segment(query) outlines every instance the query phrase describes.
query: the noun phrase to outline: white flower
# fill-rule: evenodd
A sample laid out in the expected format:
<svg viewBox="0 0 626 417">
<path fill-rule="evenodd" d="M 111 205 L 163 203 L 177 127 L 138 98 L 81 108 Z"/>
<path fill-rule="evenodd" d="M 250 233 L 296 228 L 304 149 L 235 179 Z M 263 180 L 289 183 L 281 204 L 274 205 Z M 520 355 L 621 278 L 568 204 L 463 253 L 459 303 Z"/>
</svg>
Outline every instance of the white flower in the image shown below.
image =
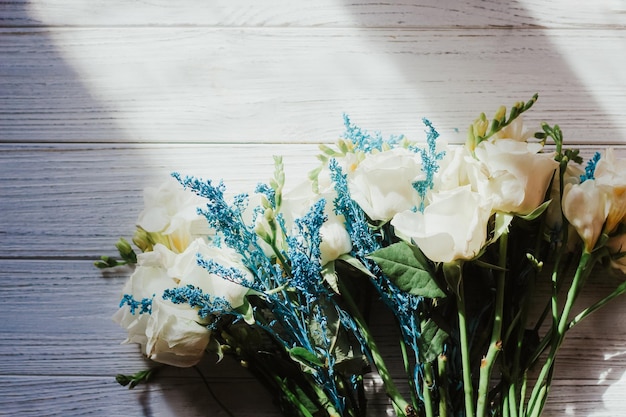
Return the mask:
<svg viewBox="0 0 626 417">
<path fill-rule="evenodd" d="M 368 155 L 353 172 L 348 172 L 348 185 L 351 196 L 372 220 L 388 221 L 396 214 L 412 208 L 419 205 L 419 196 L 413 186 L 414 182 L 425 179 L 425 174 L 422 170 L 421 159 L 419 155 L 403 148 L 396 148 L 391 150 Z"/>
<path fill-rule="evenodd" d="M 351 252 L 352 246 L 351 239 L 344 225 L 345 221 L 344 216 L 335 214 L 334 207 L 334 201 L 337 196 L 326 170 L 321 172 L 318 181 L 319 193 L 313 192 L 311 181 L 304 181 L 289 191 L 284 193 L 281 211 L 283 213 L 288 230 L 293 227 L 295 219 L 304 216 L 315 203 L 323 198 L 325 202 L 324 213 L 327 219 L 320 228 L 321 243 L 320 245 L 322 265 L 334 260 L 343 254 Z"/>
<path fill-rule="evenodd" d="M 487 234 L 487 225 L 491 212 L 491 203 L 483 199 L 467 185 L 453 190 L 433 194 L 431 203 L 425 208 L 423 213 L 408 210 L 398 214 L 392 219 L 391 223 L 394 227 L 397 235 L 408 241 L 413 241 L 429 259 L 435 262 L 447 262 L 464 259 L 471 259 L 478 255 L 486 242 Z"/>
<path fill-rule="evenodd" d="M 477 163 L 476 161 L 465 146 L 458 146 L 454 147 L 450 146 L 445 150 L 445 154 L 439 165 L 439 168 L 434 178 L 434 185 L 433 190 L 437 192 L 453 189 L 470 184 L 468 172 L 472 169 L 470 166 Z"/>
<path fill-rule="evenodd" d="M 610 206 L 609 211 L 604 229 L 605 233 L 611 233 L 618 225 L 626 220 L 626 160 L 622 159 L 616 159 L 612 148 L 608 148 L 603 156 L 599 161 L 595 169 L 594 175 L 598 185 L 604 188 L 607 194 Z"/>
<path fill-rule="evenodd" d="M 611 260 L 611 266 L 614 268 L 619 269 L 622 273 L 626 274 L 626 232 L 617 236 L 610 238 L 607 243 L 607 247 L 609 248 L 611 254 L 614 255 Z"/>
<path fill-rule="evenodd" d="M 138 255 L 138 265 L 122 292 L 132 296 L 134 300 L 152 299 L 151 313 L 131 312 L 129 306 L 122 306 L 112 318 L 128 331 L 128 337 L 125 342 L 141 344 L 142 352 L 155 361 L 181 367 L 193 366 L 200 360 L 210 339 L 210 333 L 206 327 L 208 320 L 201 319 L 198 314 L 199 309 L 186 304 L 175 304 L 168 300 L 163 300 L 162 296 L 165 290 L 192 285 L 213 297 L 219 297 L 229 302 L 233 309 L 243 304 L 248 288 L 209 272 L 197 263 L 197 253 L 207 259 L 211 259 L 226 268 L 235 268 L 246 276 L 249 281 L 253 280 L 251 273 L 244 267 L 238 254 L 230 249 L 223 249 L 210 246 L 203 239 L 195 239 L 182 254 L 176 254 L 163 245 L 157 244 L 152 251 Z"/>
<path fill-rule="evenodd" d="M 494 135 L 495 140 L 505 139 L 509 139 L 520 142 L 527 142 L 527 140 L 533 136 L 533 132 L 525 129 L 523 121 L 523 116 L 518 116 L 512 123 L 502 129 Z"/>
<path fill-rule="evenodd" d="M 586 251 L 591 252 L 595 245 L 602 231 L 609 212 L 609 205 L 606 192 L 597 184 L 595 180 L 587 180 L 580 184 L 566 184 L 563 192 L 562 205 L 563 214 L 575 229 L 584 242 Z"/>
<path fill-rule="evenodd" d="M 539 153 L 542 147 L 538 144 L 533 144 L 510 139 L 499 139 L 493 142 L 485 141 L 480 143 L 475 150 L 476 157 L 482 164 L 482 169 L 475 174 L 475 186 L 478 192 L 493 200 L 493 210 L 509 213 L 526 214 L 531 212 L 543 203 L 550 182 L 558 166 L 552 155 Z M 480 176 L 487 177 L 480 180 Z"/>
<path fill-rule="evenodd" d="M 248 288 L 221 276 L 210 272 L 198 264 L 197 259 L 198 254 L 204 259 L 213 261 L 226 268 L 234 268 L 244 275 L 246 281 L 253 282 L 254 278 L 250 271 L 243 265 L 240 254 L 229 248 L 220 248 L 207 244 L 203 239 L 195 239 L 182 254 L 177 255 L 172 265 L 168 270 L 168 274 L 175 279 L 180 287 L 191 285 L 202 290 L 206 294 L 225 299 L 234 309 L 244 304 L 244 298 L 248 291 Z"/>
<path fill-rule="evenodd" d="M 152 234 L 152 239 L 165 245 L 172 250 L 179 253 L 183 251 L 193 239 L 200 237 L 206 237 L 210 232 L 206 219 L 197 213 L 197 208 L 206 204 L 204 199 L 185 189 L 175 179 L 171 178 L 157 188 L 151 187 L 144 190 L 144 209 L 138 217 L 137 225 L 142 229 Z"/>
<path fill-rule="evenodd" d="M 149 317 L 146 329 L 146 355 L 154 361 L 180 367 L 192 367 L 200 361 L 209 342 L 211 333 L 204 324 L 198 322 L 199 318 L 196 309 L 191 308 L 187 305 L 179 305 L 155 297 L 152 304 L 152 312 Z"/>
<path fill-rule="evenodd" d="M 560 230 L 562 226 L 562 215 L 561 192 L 560 175 L 557 173 L 554 178 L 550 192 L 550 197 L 551 201 L 546 211 L 546 222 L 549 228 L 553 230 Z M 572 163 L 568 164 L 563 176 L 563 189 L 569 184 L 575 185 L 580 183 L 580 177 L 584 172 L 580 166 Z"/>
<path fill-rule="evenodd" d="M 151 299 L 155 296 L 160 296 L 167 289 L 176 286 L 176 283 L 168 273 L 165 267 L 168 249 L 158 244 L 153 251 L 138 255 L 138 265 L 133 273 L 123 288 L 122 294 L 131 295 L 135 301 L 140 301 L 146 299 Z M 128 306 L 124 305 L 113 315 L 113 320 L 128 331 L 128 338 L 122 343 L 137 343 L 141 345 L 143 353 L 146 354 L 146 345 L 147 341 L 146 330 L 147 324 L 150 317 L 148 313 L 140 314 L 137 310 L 133 314 Z"/>
</svg>

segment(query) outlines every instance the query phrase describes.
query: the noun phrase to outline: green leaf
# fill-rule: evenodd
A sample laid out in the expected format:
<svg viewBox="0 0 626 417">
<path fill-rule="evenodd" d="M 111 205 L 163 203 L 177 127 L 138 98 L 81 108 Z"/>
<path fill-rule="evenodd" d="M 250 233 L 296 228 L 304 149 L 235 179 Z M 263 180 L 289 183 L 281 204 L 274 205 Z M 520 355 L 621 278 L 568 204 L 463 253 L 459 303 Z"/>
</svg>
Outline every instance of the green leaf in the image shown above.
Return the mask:
<svg viewBox="0 0 626 417">
<path fill-rule="evenodd" d="M 297 346 L 296 347 L 289 349 L 288 352 L 291 358 L 295 361 L 303 365 L 305 371 L 312 371 L 323 366 L 324 365 L 318 357 L 307 349 L 303 347 Z"/>
<path fill-rule="evenodd" d="M 254 311 L 254 310 L 247 298 L 244 298 L 244 303 L 240 306 L 235 309 L 235 310 L 241 314 L 242 314 L 244 320 L 247 324 L 251 325 L 255 324 Z"/>
<path fill-rule="evenodd" d="M 501 212 L 497 212 L 495 216 L 494 234 L 492 238 L 486 243 L 489 245 L 495 242 L 505 233 L 507 233 L 511 222 L 514 216 L 512 214 L 508 213 Z"/>
<path fill-rule="evenodd" d="M 338 282 L 338 278 L 335 267 L 335 263 L 336 262 L 332 261 L 325 264 L 321 271 L 323 279 L 330 287 L 336 294 L 340 294 Z"/>
<path fill-rule="evenodd" d="M 442 298 L 446 296 L 445 292 L 441 289 L 435 279 L 428 260 L 417 247 L 410 245 L 405 242 L 399 242 L 374 252 L 367 256 L 377 263 L 388 277 L 395 284 L 402 290 L 410 293 L 414 295 L 432 298 Z"/>
<path fill-rule="evenodd" d="M 530 221 L 534 220 L 540 216 L 547 209 L 551 202 L 551 200 L 548 200 L 542 204 L 530 213 L 525 215 L 518 215 L 518 217 L 524 220 Z"/>
<path fill-rule="evenodd" d="M 356 258 L 350 255 L 346 254 L 342 255 L 338 258 L 338 259 L 347 263 L 351 266 L 363 273 L 372 278 L 376 278 L 376 276 L 364 265 Z"/>
<path fill-rule="evenodd" d="M 423 363 L 435 361 L 439 355 L 443 353 L 444 345 L 449 335 L 436 324 L 431 318 L 421 323 L 421 334 L 418 342 L 420 347 L 420 359 Z"/>
</svg>

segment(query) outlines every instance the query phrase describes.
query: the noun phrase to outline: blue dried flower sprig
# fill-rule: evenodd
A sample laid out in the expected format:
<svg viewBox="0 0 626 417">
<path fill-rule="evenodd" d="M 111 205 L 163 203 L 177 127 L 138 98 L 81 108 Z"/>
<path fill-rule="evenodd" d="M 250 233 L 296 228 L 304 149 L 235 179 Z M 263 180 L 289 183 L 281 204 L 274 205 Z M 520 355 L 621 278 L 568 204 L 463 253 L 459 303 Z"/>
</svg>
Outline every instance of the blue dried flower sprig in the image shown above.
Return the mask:
<svg viewBox="0 0 626 417">
<path fill-rule="evenodd" d="M 389 146 L 391 148 L 398 146 L 405 139 L 403 135 L 398 136 L 394 135 L 385 140 L 380 132 L 376 132 L 372 134 L 356 125 L 351 122 L 348 114 L 343 115 L 345 129 L 344 138 L 352 142 L 356 150 L 362 151 L 365 153 L 370 153 L 374 151 L 382 151 L 385 145 Z"/>
<path fill-rule="evenodd" d="M 162 296 L 164 300 L 169 300 L 175 304 L 188 304 L 190 307 L 198 309 L 198 316 L 202 319 L 207 319 L 213 316 L 221 316 L 226 314 L 230 314 L 240 318 L 241 314 L 234 310 L 232 306 L 225 298 L 213 296 L 209 294 L 203 293 L 202 289 L 189 285 L 165 290 Z M 212 328 L 218 322 L 214 321 L 206 327 Z"/>
<path fill-rule="evenodd" d="M 580 175 L 580 182 L 582 183 L 587 180 L 595 180 L 595 171 L 598 163 L 601 159 L 601 155 L 600 152 L 595 152 L 593 156 L 587 163 L 585 169 L 585 173 Z"/>
<path fill-rule="evenodd" d="M 129 294 L 124 294 L 120 302 L 119 306 L 120 308 L 128 304 L 131 314 L 135 315 L 138 309 L 140 314 L 151 314 L 152 308 L 152 300 L 154 296 L 148 298 L 144 298 L 139 301 L 135 300 L 133 296 Z"/>
<path fill-rule="evenodd" d="M 418 193 L 421 201 L 418 210 L 423 213 L 425 206 L 425 201 L 428 191 L 432 189 L 434 185 L 434 177 L 439 168 L 438 162 L 445 156 L 445 151 L 437 152 L 436 147 L 436 141 L 439 136 L 439 134 L 429 120 L 424 117 L 423 122 L 428 129 L 426 132 L 427 134 L 427 147 L 423 148 L 416 146 L 412 146 L 410 149 L 421 155 L 422 163 L 422 170 L 426 175 L 426 179 L 414 182 L 413 186 Z"/>
</svg>

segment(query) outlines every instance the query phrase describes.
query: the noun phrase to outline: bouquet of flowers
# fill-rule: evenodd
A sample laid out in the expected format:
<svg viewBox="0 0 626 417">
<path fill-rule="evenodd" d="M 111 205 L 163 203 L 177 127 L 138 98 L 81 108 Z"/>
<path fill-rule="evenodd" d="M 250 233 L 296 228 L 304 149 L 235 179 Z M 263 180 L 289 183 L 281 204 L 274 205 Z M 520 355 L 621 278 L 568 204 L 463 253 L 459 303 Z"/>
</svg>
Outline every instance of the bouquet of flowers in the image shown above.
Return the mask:
<svg viewBox="0 0 626 417">
<path fill-rule="evenodd" d="M 617 159 L 611 149 L 596 154 L 584 165 L 578 150 L 565 148 L 561 129 L 544 123 L 533 132 L 526 129 L 520 116 L 536 102 L 536 95 L 530 101 L 500 108 L 491 120 L 483 114 L 470 126 L 465 146 L 444 144 L 432 124 L 425 119 L 426 141 L 414 142 L 403 136 L 382 137 L 354 126 L 345 116 L 346 132 L 334 147 L 320 146 L 319 165 L 299 186 L 286 190 L 282 158 L 276 156 L 274 176 L 251 192 L 228 196 L 224 183 L 178 175 L 158 189 L 148 189 L 133 240 L 139 254 L 123 238 L 117 244 L 122 260 L 104 257 L 95 264 L 101 268 L 136 263 L 114 318 L 129 332 L 127 342 L 140 344 L 143 353 L 155 362 L 181 367 L 195 366 L 206 352 L 234 356 L 272 391 L 285 416 L 365 416 L 367 399 L 363 378 L 368 374 L 378 375 L 398 416 L 535 417 L 541 415 L 553 379 L 556 356 L 568 330 L 626 290 L 626 282 L 617 279 L 613 293 L 584 308 L 572 308 L 596 267 L 626 274 L 626 161 Z M 405 378 L 393 377 L 370 329 L 368 315 L 373 302 L 383 306 L 399 335 L 397 355 L 403 359 Z M 132 387 L 150 377 L 150 370 L 131 375 L 118 375 L 118 382 Z M 544 297 L 538 296 L 537 285 L 545 282 L 552 290 Z"/>
</svg>

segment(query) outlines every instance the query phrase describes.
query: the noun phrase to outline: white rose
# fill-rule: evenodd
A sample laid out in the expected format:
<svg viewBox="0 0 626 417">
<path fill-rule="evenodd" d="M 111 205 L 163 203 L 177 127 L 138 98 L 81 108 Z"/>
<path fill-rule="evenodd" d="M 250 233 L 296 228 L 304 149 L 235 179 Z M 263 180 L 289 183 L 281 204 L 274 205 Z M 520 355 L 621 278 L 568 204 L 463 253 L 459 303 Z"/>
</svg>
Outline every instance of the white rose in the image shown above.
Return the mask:
<svg viewBox="0 0 626 417">
<path fill-rule="evenodd" d="M 353 172 L 348 172 L 348 185 L 351 196 L 372 220 L 388 221 L 396 214 L 413 208 L 419 205 L 419 195 L 413 186 L 414 182 L 425 179 L 425 174 L 422 170 L 421 156 L 403 148 L 396 148 L 391 150 L 368 155 Z"/>
<path fill-rule="evenodd" d="M 198 323 L 199 319 L 197 309 L 193 309 L 186 305 L 178 305 L 155 297 L 152 304 L 152 312 L 149 317 L 145 333 L 147 338 L 146 349 L 146 355 L 154 361 L 180 367 L 188 367 L 196 365 L 202 357 L 209 342 L 211 333 L 204 324 Z"/>
<path fill-rule="evenodd" d="M 140 302 L 144 299 L 151 299 L 154 297 L 159 297 L 167 289 L 176 286 L 176 283 L 168 273 L 164 265 L 165 260 L 169 251 L 159 244 L 155 247 L 155 251 L 138 255 L 138 265 L 133 273 L 126 283 L 121 294 L 132 296 L 135 301 Z M 128 331 L 128 338 L 122 343 L 137 343 L 141 345 L 143 353 L 146 354 L 146 345 L 147 341 L 146 330 L 147 325 L 150 315 L 146 313 L 140 314 L 139 310 L 132 313 L 128 305 L 124 305 L 113 315 L 113 320 Z"/>
<path fill-rule="evenodd" d="M 478 163 L 476 161 L 465 146 L 458 146 L 454 147 L 449 147 L 445 150 L 445 154 L 439 165 L 439 168 L 434 178 L 434 185 L 433 189 L 435 192 L 449 190 L 470 184 L 468 173 L 470 169 L 470 165 Z"/>
<path fill-rule="evenodd" d="M 475 150 L 476 158 L 483 164 L 483 169 L 476 173 L 476 178 L 482 175 L 486 176 L 486 180 L 475 180 L 475 188 L 482 194 L 493 201 L 493 209 L 497 211 L 520 214 L 528 214 L 543 203 L 548 187 L 558 165 L 552 155 L 537 153 L 542 149 L 541 145 L 522 142 L 511 139 L 500 139 L 493 142 L 485 141 L 479 144 Z"/>
<path fill-rule="evenodd" d="M 203 239 L 195 239 L 184 252 L 176 257 L 172 266 L 168 269 L 168 273 L 178 281 L 178 286 L 192 285 L 213 297 L 219 297 L 225 299 L 234 309 L 244 304 L 244 298 L 248 291 L 247 287 L 210 272 L 197 263 L 197 253 L 205 259 L 214 261 L 225 268 L 235 268 L 242 273 L 248 282 L 254 282 L 254 275 L 243 265 L 240 254 L 229 248 L 220 248 L 207 244 Z"/>
<path fill-rule="evenodd" d="M 144 209 L 138 217 L 137 225 L 146 231 L 154 234 L 155 241 L 164 244 L 174 251 L 179 253 L 183 251 L 193 239 L 200 237 L 206 237 L 210 232 L 206 219 L 197 213 L 197 208 L 206 205 L 206 201 L 192 192 L 183 188 L 173 177 L 157 188 L 152 187 L 144 189 Z"/>
<path fill-rule="evenodd" d="M 431 203 L 425 208 L 423 213 L 408 210 L 398 214 L 392 219 L 391 223 L 398 235 L 405 240 L 414 242 L 428 258 L 435 262 L 447 262 L 464 259 L 471 259 L 478 255 L 486 242 L 488 221 L 491 213 L 491 205 L 489 201 L 485 201 L 478 193 L 472 191 L 468 185 L 456 189 L 439 193 L 433 193 Z"/>
<path fill-rule="evenodd" d="M 326 215 L 327 219 L 320 228 L 321 242 L 320 246 L 321 256 L 321 264 L 323 265 L 336 259 L 343 254 L 348 253 L 352 250 L 352 245 L 350 237 L 344 225 L 345 221 L 344 216 L 335 214 L 334 207 L 334 201 L 337 196 L 327 172 L 323 171 L 319 177 L 319 193 L 313 192 L 311 181 L 306 181 L 301 183 L 296 187 L 284 193 L 281 211 L 283 213 L 288 230 L 292 228 L 295 220 L 305 215 L 316 202 L 323 198 L 325 202 L 324 214 Z"/>
<path fill-rule="evenodd" d="M 595 180 L 587 180 L 580 184 L 566 184 L 564 188 L 562 200 L 562 207 L 563 213 L 567 219 L 577 232 L 584 242 L 586 251 L 591 252 L 601 234 L 608 215 L 610 206 L 607 197 L 607 193 L 597 184 Z"/>
</svg>

